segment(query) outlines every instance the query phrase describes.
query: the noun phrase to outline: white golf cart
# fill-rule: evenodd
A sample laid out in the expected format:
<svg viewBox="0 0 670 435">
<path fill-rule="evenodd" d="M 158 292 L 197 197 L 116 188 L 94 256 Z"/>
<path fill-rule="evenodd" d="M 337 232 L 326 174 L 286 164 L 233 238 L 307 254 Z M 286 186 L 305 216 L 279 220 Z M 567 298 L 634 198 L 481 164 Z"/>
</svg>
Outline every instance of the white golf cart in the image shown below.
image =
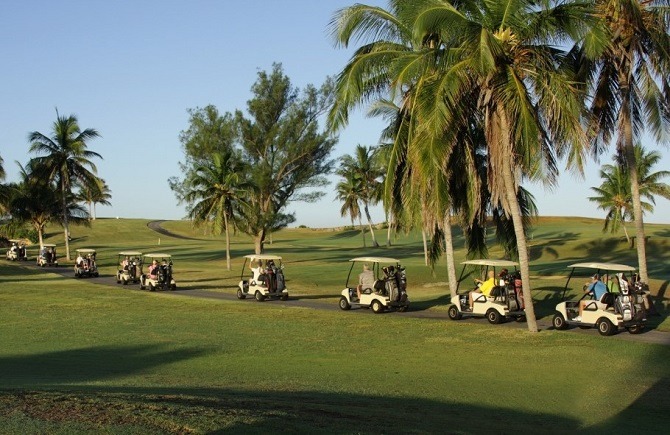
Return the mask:
<svg viewBox="0 0 670 435">
<path fill-rule="evenodd" d="M 451 304 L 448 309 L 448 317 L 452 320 L 458 320 L 464 317 L 486 317 L 490 324 L 497 324 L 507 319 L 513 319 L 517 321 L 525 321 L 525 314 L 520 273 L 516 269 L 518 263 L 506 260 L 485 259 L 465 260 L 458 282 L 457 292 L 466 270 L 469 266 L 484 269 L 484 277 L 492 269 L 498 281 L 488 297 L 482 294 L 476 296 L 473 300 L 473 307 L 470 311 L 469 300 L 469 292 L 458 294 L 451 299 Z"/>
<path fill-rule="evenodd" d="M 141 268 L 147 264 L 147 272 L 140 275 L 139 281 L 141 290 L 147 288 L 151 291 L 160 290 L 176 290 L 177 286 L 172 274 L 173 263 L 170 254 L 160 253 L 151 253 L 142 255 Z"/>
<path fill-rule="evenodd" d="M 245 299 L 248 295 L 253 295 L 257 301 L 261 302 L 268 298 L 278 298 L 284 301 L 288 299 L 289 294 L 285 284 L 285 280 L 283 272 L 282 257 L 270 254 L 251 254 L 245 256 L 237 292 L 238 299 Z M 249 279 L 244 279 L 247 264 L 248 262 L 253 276 Z"/>
<path fill-rule="evenodd" d="M 58 266 L 58 263 L 55 244 L 42 244 L 37 259 L 37 265 L 41 267 L 50 266 Z"/>
<path fill-rule="evenodd" d="M 21 239 L 11 239 L 8 241 L 12 244 L 6 253 L 6 259 L 12 261 L 27 261 L 27 257 L 26 246 L 25 241 Z"/>
<path fill-rule="evenodd" d="M 140 281 L 140 277 L 142 264 L 142 253 L 134 251 L 123 251 L 118 253 L 118 261 L 119 267 L 116 276 L 116 283 L 126 285 L 130 282 L 137 283 Z"/>
<path fill-rule="evenodd" d="M 556 311 L 552 322 L 555 329 L 564 330 L 573 325 L 583 328 L 589 328 L 596 327 L 601 335 L 606 336 L 612 335 L 621 328 L 625 328 L 632 334 L 642 333 L 646 324 L 646 313 L 641 293 L 636 286 L 620 282 L 618 273 L 635 273 L 635 268 L 622 264 L 594 262 L 575 263 L 567 267 L 572 268 L 563 292 L 563 302 L 556 305 Z M 565 301 L 565 296 L 569 283 L 576 270 L 580 270 L 583 276 L 591 276 L 597 273 L 607 287 L 611 297 L 605 299 L 601 302 L 592 299 L 584 306 L 581 319 L 578 317 L 580 301 L 593 296 L 587 292 L 578 300 Z M 585 285 L 583 290 L 587 290 Z"/>
<path fill-rule="evenodd" d="M 99 275 L 96 262 L 96 249 L 81 248 L 76 250 L 77 255 L 74 266 L 74 274 L 76 278 L 89 277 L 98 277 Z"/>
<path fill-rule="evenodd" d="M 347 277 L 346 288 L 342 291 L 338 306 L 343 310 L 348 310 L 353 306 L 365 308 L 371 308 L 374 313 L 380 313 L 386 310 L 395 310 L 403 312 L 408 309 L 410 302 L 407 295 L 406 286 L 406 275 L 405 268 L 400 265 L 399 260 L 393 258 L 377 257 L 359 257 L 348 260 L 352 263 Z M 359 299 L 357 290 L 358 280 L 351 280 L 353 270 L 356 265 L 361 266 L 363 263 L 363 270 L 369 270 L 371 274 L 371 283 L 364 283 Z"/>
</svg>

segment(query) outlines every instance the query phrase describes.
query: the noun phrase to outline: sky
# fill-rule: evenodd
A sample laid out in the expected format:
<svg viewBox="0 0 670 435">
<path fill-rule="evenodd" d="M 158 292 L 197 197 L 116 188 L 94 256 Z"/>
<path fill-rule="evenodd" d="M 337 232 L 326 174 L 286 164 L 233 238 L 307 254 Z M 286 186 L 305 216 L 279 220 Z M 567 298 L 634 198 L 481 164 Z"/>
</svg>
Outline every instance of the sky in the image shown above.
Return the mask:
<svg viewBox="0 0 670 435">
<path fill-rule="evenodd" d="M 77 116 L 81 128 L 95 128 L 102 136 L 88 143 L 89 149 L 102 155 L 103 159 L 94 159 L 100 177 L 106 181 L 112 192 L 111 206 L 97 206 L 97 216 L 172 220 L 186 217 L 185 206 L 179 205 L 166 180 L 172 176 L 181 176 L 178 163 L 184 156 L 178 133 L 188 128 L 188 110 L 212 104 L 222 113 L 245 109 L 259 71 L 270 71 L 274 62 L 279 62 L 295 87 L 320 86 L 327 76 L 333 76 L 342 70 L 356 47 L 337 49 L 327 27 L 336 10 L 355 4 L 353 0 L 56 0 L 8 0 L 0 2 L 0 151 L 8 181 L 18 181 L 19 170 L 15 160 L 24 165 L 30 159 L 28 133 L 38 131 L 49 136 L 57 113 Z M 612 160 L 606 154 L 599 163 L 589 162 L 584 179 L 563 170 L 557 187 L 549 191 L 539 185 L 525 185 L 535 197 L 541 216 L 570 216 L 605 217 L 588 198 L 591 187 L 600 185 L 599 166 Z M 349 225 L 349 218 L 341 217 L 334 193 L 335 175 L 325 195 L 317 204 L 291 203 L 287 211 L 295 212 L 296 222 L 291 226 L 326 227 Z M 352 154 L 356 145 L 378 145 L 383 121 L 365 116 L 365 109 L 352 115 L 350 124 L 339 133 L 339 141 L 331 157 Z M 647 223 L 670 223 L 670 201 L 659 198 L 653 214 L 645 217 Z M 660 150 L 665 157 L 656 170 L 670 168 L 669 150 L 645 138 L 644 146 Z M 372 211 L 373 222 L 384 220 L 379 206 Z M 385 7 L 386 0 L 369 0 L 362 3 Z"/>
</svg>

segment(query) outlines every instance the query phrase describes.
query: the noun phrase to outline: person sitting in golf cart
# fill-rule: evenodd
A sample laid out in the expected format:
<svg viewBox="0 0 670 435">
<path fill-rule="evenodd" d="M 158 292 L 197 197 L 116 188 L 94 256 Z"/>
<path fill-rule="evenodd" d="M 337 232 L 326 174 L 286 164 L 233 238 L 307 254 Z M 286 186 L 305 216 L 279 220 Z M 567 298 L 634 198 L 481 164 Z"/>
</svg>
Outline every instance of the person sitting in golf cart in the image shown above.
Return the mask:
<svg viewBox="0 0 670 435">
<path fill-rule="evenodd" d="M 487 274 L 487 280 L 483 281 L 475 278 L 475 282 L 478 288 L 474 290 L 469 293 L 469 307 L 471 311 L 473 309 L 474 301 L 475 300 L 482 295 L 488 297 L 496 284 L 495 279 L 495 274 L 494 270 L 489 270 Z"/>
<path fill-rule="evenodd" d="M 84 259 L 81 254 L 82 253 L 78 253 L 78 255 L 75 261 L 76 266 L 79 268 L 83 268 L 84 266 Z"/>
<path fill-rule="evenodd" d="M 599 309 L 606 309 L 607 305 L 606 298 L 609 293 L 606 285 L 600 280 L 600 276 L 597 274 L 593 274 L 591 281 L 586 283 L 584 292 L 593 296 L 593 300 L 583 299 L 579 301 L 579 312 L 578 317 L 574 320 L 581 321 L 584 308 L 589 304 L 594 303 L 594 300 L 596 305 Z"/>
<path fill-rule="evenodd" d="M 363 266 L 363 272 L 359 274 L 359 282 L 356 289 L 358 298 L 360 301 L 362 291 L 366 289 L 373 289 L 375 284 L 375 277 L 373 272 L 366 262 Z"/>
<path fill-rule="evenodd" d="M 266 279 L 265 270 L 262 260 L 258 260 L 256 267 L 253 267 L 253 263 L 250 263 L 250 269 L 252 272 L 252 280 L 258 285 L 266 285 Z"/>
<path fill-rule="evenodd" d="M 148 268 L 148 274 L 150 279 L 155 280 L 157 279 L 158 267 L 158 261 L 154 259 L 151 264 Z"/>
</svg>

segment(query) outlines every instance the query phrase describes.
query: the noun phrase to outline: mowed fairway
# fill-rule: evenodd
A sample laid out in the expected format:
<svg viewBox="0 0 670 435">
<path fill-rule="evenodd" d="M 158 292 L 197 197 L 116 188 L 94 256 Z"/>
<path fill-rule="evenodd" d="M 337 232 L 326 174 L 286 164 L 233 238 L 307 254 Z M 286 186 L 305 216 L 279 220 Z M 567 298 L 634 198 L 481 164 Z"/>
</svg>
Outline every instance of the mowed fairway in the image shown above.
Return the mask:
<svg viewBox="0 0 670 435">
<path fill-rule="evenodd" d="M 68 277 L 44 269 L 4 262 L 0 266 L 0 433 L 206 433 L 219 432 L 428 433 L 627 432 L 666 433 L 670 401 L 670 347 L 581 332 L 544 330 L 534 335 L 513 324 L 492 326 L 484 321 L 452 322 L 444 318 L 448 292 L 443 262 L 433 272 L 423 265 L 420 235 L 399 235 L 391 248 L 363 248 L 359 232 L 292 229 L 275 234 L 266 250 L 284 256 L 291 299 L 286 303 L 197 298 L 172 293 L 139 291 L 137 286 L 95 285 L 115 273 L 116 252 L 127 249 L 174 254 L 176 279 L 180 289 L 232 295 L 240 274 L 242 255 L 252 252 L 251 240 L 238 235 L 233 242 L 233 271 L 226 271 L 223 239 L 192 230 L 188 222 L 164 222 L 162 227 L 187 238 L 163 236 L 148 229 L 145 220 L 95 220 L 91 228 L 73 228 L 73 247 L 97 248 L 102 278 L 74 280 L 67 265 Z M 543 219 L 534 228 L 531 269 L 538 313 L 548 319 L 563 289 L 568 264 L 597 255 L 601 260 L 635 264 L 634 253 L 622 240 L 600 233 L 601 221 L 585 219 Z M 366 310 L 339 311 L 301 307 L 300 300 L 334 307 L 347 275 L 349 258 L 369 254 L 398 257 L 407 265 L 412 312 L 375 315 Z M 650 225 L 649 269 L 663 316 L 652 321 L 654 329 L 667 331 L 666 304 L 669 225 Z M 62 235 L 52 233 L 48 240 L 62 247 Z M 409 315 L 416 312 L 436 315 L 420 318 Z M 385 242 L 385 231 L 377 231 L 378 240 Z M 465 258 L 460 248 L 457 260 Z M 492 248 L 492 258 L 501 254 Z"/>
</svg>

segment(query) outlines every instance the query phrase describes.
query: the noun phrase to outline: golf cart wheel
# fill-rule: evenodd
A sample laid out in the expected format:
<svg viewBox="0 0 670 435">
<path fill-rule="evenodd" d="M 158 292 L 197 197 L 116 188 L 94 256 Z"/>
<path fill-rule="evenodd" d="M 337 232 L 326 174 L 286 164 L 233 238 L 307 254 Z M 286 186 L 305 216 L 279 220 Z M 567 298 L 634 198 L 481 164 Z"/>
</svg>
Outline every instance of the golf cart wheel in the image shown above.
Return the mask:
<svg viewBox="0 0 670 435">
<path fill-rule="evenodd" d="M 280 300 L 285 301 L 287 301 L 289 297 L 287 293 L 282 293 L 281 297 L 280 295 Z"/>
<path fill-rule="evenodd" d="M 406 312 L 408 310 L 409 306 L 410 305 L 403 305 L 397 308 L 398 313 L 399 312 Z"/>
<path fill-rule="evenodd" d="M 638 325 L 635 325 L 628 328 L 628 332 L 631 334 L 638 334 L 642 333 L 644 329 L 644 325 L 642 324 Z"/>
<path fill-rule="evenodd" d="M 615 331 L 615 327 L 614 326 L 610 320 L 606 318 L 600 318 L 596 324 L 596 325 L 601 336 L 608 336 L 612 335 Z"/>
<path fill-rule="evenodd" d="M 155 291 L 155 288 L 153 284 L 151 283 L 150 282 L 148 287 L 150 292 L 151 290 L 151 292 Z"/>
<path fill-rule="evenodd" d="M 172 284 L 170 287 L 170 290 L 173 291 L 177 290 L 177 286 L 176 284 Z"/>
<path fill-rule="evenodd" d="M 247 297 L 243 294 L 242 290 L 238 289 L 237 292 L 237 298 L 240 299 L 244 299 Z"/>
<path fill-rule="evenodd" d="M 374 300 L 371 305 L 371 307 L 374 313 L 378 314 L 383 312 L 384 310 L 384 306 L 378 300 Z"/>
<path fill-rule="evenodd" d="M 341 310 L 349 310 L 351 307 L 348 301 L 347 301 L 346 297 L 342 296 L 341 297 L 339 301 L 339 306 Z"/>
<path fill-rule="evenodd" d="M 525 322 L 526 322 L 526 316 L 524 315 L 520 315 L 514 318 L 515 321 L 520 323 Z"/>
<path fill-rule="evenodd" d="M 263 302 L 265 300 L 265 296 L 259 291 L 256 291 L 255 294 L 255 299 L 259 302 Z"/>
<path fill-rule="evenodd" d="M 122 279 L 121 282 L 124 286 L 128 284 L 128 280 L 124 279 Z"/>
<path fill-rule="evenodd" d="M 455 305 L 451 305 L 448 310 L 448 315 L 449 319 L 454 320 L 459 320 L 462 318 L 462 314 Z"/>
<path fill-rule="evenodd" d="M 564 330 L 568 328 L 568 325 L 565 319 L 561 313 L 556 313 L 553 318 L 552 322 L 553 326 L 556 330 Z"/>
<path fill-rule="evenodd" d="M 486 316 L 487 320 L 492 324 L 497 324 L 501 323 L 502 318 L 499 312 L 492 308 L 487 311 Z"/>
</svg>

